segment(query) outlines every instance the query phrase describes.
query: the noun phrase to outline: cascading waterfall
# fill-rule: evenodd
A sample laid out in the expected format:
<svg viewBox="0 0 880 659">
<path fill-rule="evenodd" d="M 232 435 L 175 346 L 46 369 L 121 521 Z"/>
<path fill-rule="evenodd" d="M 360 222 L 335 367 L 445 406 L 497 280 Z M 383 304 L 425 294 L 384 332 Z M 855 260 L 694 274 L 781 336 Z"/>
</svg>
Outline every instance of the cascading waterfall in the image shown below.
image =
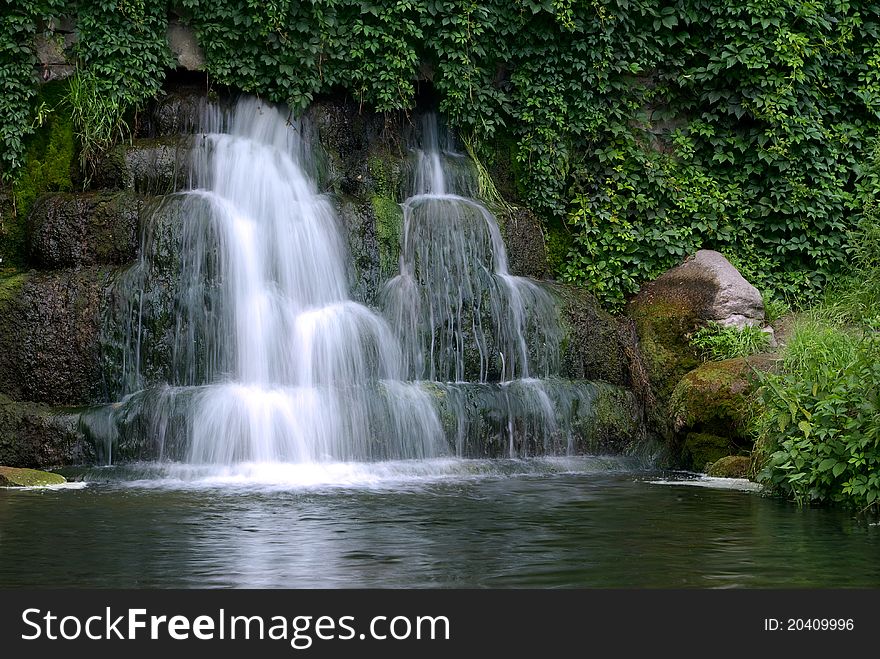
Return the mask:
<svg viewBox="0 0 880 659">
<path fill-rule="evenodd" d="M 181 221 L 176 282 L 153 276 L 164 249 L 162 230 L 149 233 L 125 296 L 139 301 L 131 321 L 140 328 L 144 321 L 143 298 L 170 285 L 176 322 L 171 349 L 171 385 L 135 392 L 123 406 L 124 412 L 135 413 L 159 439 L 160 451 L 192 463 L 227 464 L 242 462 L 312 462 L 434 457 L 445 452 L 439 421 L 428 395 L 415 384 L 401 381 L 403 366 L 400 348 L 385 319 L 349 298 L 345 248 L 332 206 L 304 172 L 309 154 L 299 124 L 291 123 L 276 109 L 251 99 L 239 102 L 234 111 L 208 110 L 204 132 L 196 141 L 192 172 L 194 188 L 167 201 L 178 209 L 171 221 Z M 125 361 L 137 368 L 144 345 L 140 329 L 131 331 L 133 352 Z M 134 390 L 144 385 L 141 373 L 130 375 Z M 169 443 L 171 431 L 183 437 Z"/>
<path fill-rule="evenodd" d="M 412 151 L 410 193 L 404 201 L 399 273 L 384 285 L 382 314 L 351 299 L 347 268 L 348 250 L 333 207 L 308 174 L 312 157 L 306 127 L 257 100 L 244 99 L 232 109 L 208 108 L 191 152 L 191 190 L 167 196 L 155 206 L 143 233 L 140 261 L 118 278 L 108 316 L 114 339 L 107 342 L 107 361 L 116 374 L 121 401 L 83 414 L 81 422 L 107 460 L 160 459 L 214 470 L 258 464 L 297 465 L 298 482 L 312 478 L 300 468 L 313 464 L 332 471 L 338 463 L 414 460 L 446 456 L 485 457 L 575 453 L 575 435 L 588 437 L 601 384 L 561 379 L 558 374 L 561 335 L 557 302 L 538 282 L 511 274 L 497 218 L 478 200 L 473 164 L 442 133 L 433 114 L 423 116 Z"/>
</svg>

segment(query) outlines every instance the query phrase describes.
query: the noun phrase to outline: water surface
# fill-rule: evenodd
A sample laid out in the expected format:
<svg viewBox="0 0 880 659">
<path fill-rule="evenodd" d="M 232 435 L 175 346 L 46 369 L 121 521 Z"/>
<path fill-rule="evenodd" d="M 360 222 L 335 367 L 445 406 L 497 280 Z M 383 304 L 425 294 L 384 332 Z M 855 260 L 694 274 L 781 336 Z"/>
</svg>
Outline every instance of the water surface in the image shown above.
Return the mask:
<svg viewBox="0 0 880 659">
<path fill-rule="evenodd" d="M 456 460 L 328 465 L 318 468 L 251 465 L 223 471 L 183 467 L 104 468 L 69 474 L 89 481 L 79 489 L 43 490 L 0 489 L 0 586 L 5 587 L 455 587 L 880 587 L 880 529 L 841 511 L 805 509 L 752 492 L 656 483 L 669 475 L 640 471 L 629 462 L 607 458 L 551 459 L 497 461 Z"/>
</svg>

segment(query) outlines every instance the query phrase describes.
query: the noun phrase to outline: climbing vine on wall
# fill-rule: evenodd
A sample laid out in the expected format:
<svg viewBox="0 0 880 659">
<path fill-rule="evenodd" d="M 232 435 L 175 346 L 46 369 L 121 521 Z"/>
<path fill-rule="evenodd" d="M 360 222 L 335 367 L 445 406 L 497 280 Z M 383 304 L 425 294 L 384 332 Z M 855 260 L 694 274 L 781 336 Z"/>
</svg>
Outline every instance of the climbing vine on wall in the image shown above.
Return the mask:
<svg viewBox="0 0 880 659">
<path fill-rule="evenodd" d="M 7 173 L 22 163 L 22 141 L 32 122 L 33 54 L 28 45 L 46 14 L 76 13 L 85 34 L 77 55 L 82 65 L 112 88 L 127 108 L 157 93 L 168 58 L 163 33 L 170 8 L 194 28 L 204 49 L 210 78 L 303 110 L 316 95 L 343 89 L 369 108 L 386 112 L 412 108 L 417 79 L 432 81 L 442 110 L 490 164 L 500 145 L 508 148 L 520 198 L 541 214 L 558 234 L 549 241 L 568 250 L 556 261 L 559 276 L 588 286 L 610 305 L 618 305 L 640 285 L 700 246 L 724 250 L 758 285 L 779 295 L 808 300 L 845 261 L 847 231 L 862 213 L 854 196 L 868 144 L 876 135 L 880 114 L 880 8 L 872 2 L 853 3 L 842 0 L 494 0 L 178 0 L 100 0 L 93 2 L 9 0 L 2 30 L 4 57 L 0 70 L 3 153 Z"/>
</svg>

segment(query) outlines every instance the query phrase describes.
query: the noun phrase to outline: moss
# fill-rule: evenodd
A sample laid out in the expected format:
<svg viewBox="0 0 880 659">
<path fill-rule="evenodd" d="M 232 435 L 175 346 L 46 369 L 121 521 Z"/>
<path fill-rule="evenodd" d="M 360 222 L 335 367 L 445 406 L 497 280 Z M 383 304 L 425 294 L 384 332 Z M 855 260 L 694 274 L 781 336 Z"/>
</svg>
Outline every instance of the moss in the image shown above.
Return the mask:
<svg viewBox="0 0 880 659">
<path fill-rule="evenodd" d="M 27 487 L 54 485 L 66 483 L 66 479 L 61 475 L 33 469 L 6 467 L 0 465 L 0 486 L 22 486 Z"/>
<path fill-rule="evenodd" d="M 28 275 L 24 273 L 11 273 L 13 274 L 0 275 L 0 305 L 4 305 L 13 300 L 18 296 L 24 284 L 28 279 Z"/>
<path fill-rule="evenodd" d="M 737 443 L 743 445 L 751 444 L 751 439 L 746 435 L 751 406 L 750 398 L 755 386 L 755 370 L 770 370 L 776 362 L 770 355 L 760 355 L 747 358 L 738 358 L 716 362 L 709 362 L 685 375 L 677 385 L 670 399 L 669 408 L 675 433 L 687 430 L 713 433 L 729 437 Z"/>
<path fill-rule="evenodd" d="M 398 182 L 389 158 L 380 157 L 378 154 L 373 153 L 368 156 L 367 161 L 367 170 L 374 194 L 378 197 L 383 198 L 395 198 L 397 191 Z"/>
<path fill-rule="evenodd" d="M 687 340 L 687 335 L 693 330 L 695 323 L 692 311 L 687 305 L 675 300 L 647 300 L 629 308 L 628 313 L 635 322 L 642 354 L 653 390 L 659 401 L 668 401 L 676 385 L 684 375 L 698 366 L 700 361 L 696 353 Z"/>
<path fill-rule="evenodd" d="M 36 199 L 46 192 L 72 190 L 75 171 L 75 150 L 72 123 L 68 113 L 60 109 L 62 103 L 56 99 L 57 88 L 54 92 L 42 95 L 37 100 L 38 104 L 54 108 L 42 126 L 28 140 L 24 164 L 12 184 L 11 189 L 0 202 L 0 256 L 3 265 L 13 265 L 22 266 L 26 260 L 27 216 Z"/>
<path fill-rule="evenodd" d="M 725 478 L 746 478 L 749 474 L 751 459 L 747 456 L 726 456 L 716 461 L 707 467 L 707 472 L 709 476 Z"/>
<path fill-rule="evenodd" d="M 560 277 L 565 267 L 570 250 L 573 244 L 572 236 L 559 220 L 549 222 L 545 228 L 545 236 L 548 266 L 552 275 L 556 277 Z"/>
<path fill-rule="evenodd" d="M 716 462 L 731 453 L 732 448 L 729 438 L 707 433 L 690 433 L 685 438 L 682 455 L 684 465 L 700 471 L 705 471 L 708 465 Z"/>
<path fill-rule="evenodd" d="M 380 269 L 383 275 L 389 276 L 397 271 L 403 223 L 403 211 L 399 204 L 387 197 L 379 196 L 372 196 L 371 201 L 375 216 L 375 223 L 376 237 L 378 244 L 380 264 Z"/>
</svg>

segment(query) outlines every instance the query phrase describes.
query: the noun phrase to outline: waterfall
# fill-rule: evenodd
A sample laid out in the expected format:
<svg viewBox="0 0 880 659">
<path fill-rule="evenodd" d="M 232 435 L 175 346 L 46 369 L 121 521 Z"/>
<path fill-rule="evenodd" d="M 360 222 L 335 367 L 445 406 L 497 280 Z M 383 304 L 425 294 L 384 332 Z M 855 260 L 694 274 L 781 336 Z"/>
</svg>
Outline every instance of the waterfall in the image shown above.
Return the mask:
<svg viewBox="0 0 880 659">
<path fill-rule="evenodd" d="M 163 231 L 155 229 L 144 242 L 142 256 L 125 296 L 141 301 L 148 291 L 172 287 L 174 328 L 170 386 L 143 393 L 140 373 L 131 378 L 135 390 L 125 407 L 137 410 L 160 439 L 160 451 L 192 463 L 225 464 L 241 462 L 313 462 L 435 457 L 445 452 L 439 420 L 428 395 L 413 383 L 402 382 L 403 362 L 398 342 L 384 318 L 349 298 L 346 264 L 347 253 L 333 208 L 306 173 L 310 152 L 300 123 L 290 121 L 275 108 L 247 98 L 231 110 L 209 109 L 204 119 L 204 132 L 196 138 L 192 170 L 193 189 L 166 201 L 178 211 L 165 215 L 182 224 L 173 281 L 155 275 L 164 250 Z M 183 448 L 168 445 L 166 433 L 183 422 Z M 139 364 L 144 342 L 136 339 L 126 363 Z M 145 314 L 140 305 L 131 322 L 142 326 Z"/>
<path fill-rule="evenodd" d="M 220 468 L 257 463 L 312 465 L 453 457 L 517 457 L 578 452 L 593 431 L 594 408 L 613 394 L 600 384 L 558 377 L 561 335 L 558 303 L 538 282 L 511 274 L 499 220 L 479 199 L 475 168 L 431 114 L 422 116 L 412 143 L 408 195 L 404 200 L 399 272 L 383 286 L 380 311 L 354 301 L 349 291 L 347 242 L 330 198 L 318 192 L 308 127 L 256 99 L 242 99 L 232 108 L 208 107 L 192 146 L 190 190 L 157 201 L 143 232 L 139 261 L 116 279 L 108 324 L 116 329 L 105 357 L 118 382 L 120 401 L 82 414 L 80 422 L 106 460 L 156 459 Z"/>
</svg>

